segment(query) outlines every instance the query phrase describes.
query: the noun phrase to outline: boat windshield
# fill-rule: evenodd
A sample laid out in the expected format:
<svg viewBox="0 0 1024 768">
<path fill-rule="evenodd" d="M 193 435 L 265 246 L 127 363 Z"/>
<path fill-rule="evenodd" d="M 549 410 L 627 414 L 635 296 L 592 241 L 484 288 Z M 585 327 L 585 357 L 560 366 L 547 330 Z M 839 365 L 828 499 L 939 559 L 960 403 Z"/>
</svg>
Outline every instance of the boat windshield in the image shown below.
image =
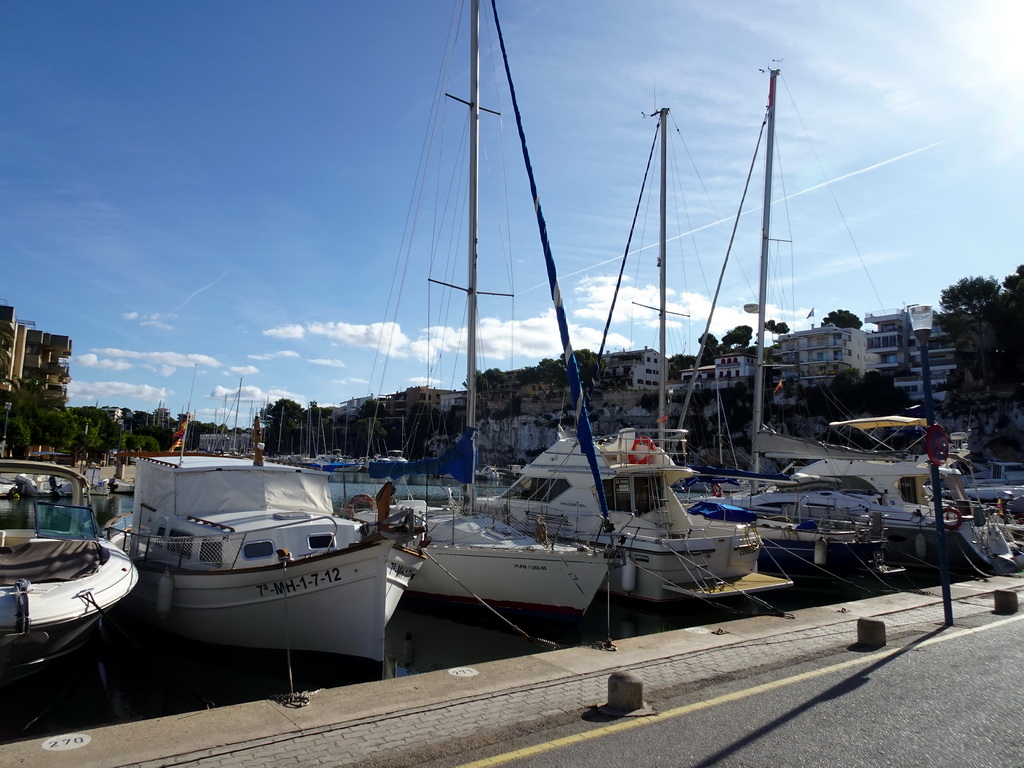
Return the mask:
<svg viewBox="0 0 1024 768">
<path fill-rule="evenodd" d="M 75 539 L 98 539 L 98 525 L 93 511 L 90 507 L 42 502 L 35 502 L 35 528 L 36 536 L 42 538 Z"/>
</svg>

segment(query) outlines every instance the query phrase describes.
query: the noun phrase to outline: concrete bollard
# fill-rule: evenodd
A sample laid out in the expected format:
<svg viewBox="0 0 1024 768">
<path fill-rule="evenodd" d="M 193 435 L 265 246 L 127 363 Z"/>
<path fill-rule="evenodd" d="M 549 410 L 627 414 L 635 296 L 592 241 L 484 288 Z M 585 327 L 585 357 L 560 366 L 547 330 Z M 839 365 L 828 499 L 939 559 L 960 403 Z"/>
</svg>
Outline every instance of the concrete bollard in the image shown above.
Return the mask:
<svg viewBox="0 0 1024 768">
<path fill-rule="evenodd" d="M 1013 614 L 1018 612 L 1018 593 L 1014 591 L 1004 590 L 998 590 L 994 592 L 994 612 L 998 614 Z"/>
<path fill-rule="evenodd" d="M 608 703 L 604 706 L 599 708 L 602 713 L 613 715 L 644 715 L 653 714 L 653 711 L 647 708 L 643 699 L 643 684 L 641 679 L 634 673 L 618 671 L 610 675 L 608 681 Z"/>
<path fill-rule="evenodd" d="M 859 645 L 872 647 L 884 647 L 886 644 L 886 627 L 885 622 L 877 619 L 863 618 L 859 618 L 857 625 L 857 642 Z"/>
</svg>

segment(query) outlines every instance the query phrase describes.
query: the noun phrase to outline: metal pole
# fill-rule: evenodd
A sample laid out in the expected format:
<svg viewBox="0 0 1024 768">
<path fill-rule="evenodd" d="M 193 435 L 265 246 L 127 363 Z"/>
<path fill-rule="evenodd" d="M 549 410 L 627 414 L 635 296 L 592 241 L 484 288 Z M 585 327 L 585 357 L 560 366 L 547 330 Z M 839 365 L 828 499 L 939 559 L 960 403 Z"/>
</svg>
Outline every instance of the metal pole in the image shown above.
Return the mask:
<svg viewBox="0 0 1024 768">
<path fill-rule="evenodd" d="M 12 405 L 9 401 L 4 403 L 5 415 L 3 434 L 2 441 L 0 441 L 0 457 L 6 456 L 7 445 L 6 441 L 8 430 L 8 425 L 9 415 Z"/>
<path fill-rule="evenodd" d="M 942 504 L 940 475 L 938 466 L 929 460 L 930 468 L 938 555 L 945 626 L 953 626 L 953 619 L 951 597 L 950 577 L 946 544 L 946 532 Z M 922 374 L 924 389 L 924 401 L 927 424 L 931 426 L 935 424 L 928 346 L 928 339 L 930 335 L 930 329 L 914 330 L 921 352 Z"/>
</svg>

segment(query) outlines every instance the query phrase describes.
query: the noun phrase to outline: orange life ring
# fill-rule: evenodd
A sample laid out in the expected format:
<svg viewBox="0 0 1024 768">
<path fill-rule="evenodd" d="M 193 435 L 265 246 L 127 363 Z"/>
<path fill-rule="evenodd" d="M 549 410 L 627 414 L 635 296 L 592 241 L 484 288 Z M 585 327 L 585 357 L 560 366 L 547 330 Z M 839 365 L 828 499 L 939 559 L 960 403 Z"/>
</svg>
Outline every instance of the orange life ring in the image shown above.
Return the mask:
<svg viewBox="0 0 1024 768">
<path fill-rule="evenodd" d="M 350 514 L 354 514 L 356 510 L 356 506 L 357 502 L 365 502 L 369 504 L 369 509 L 374 509 L 376 506 L 376 500 L 371 496 L 367 494 L 357 494 L 349 501 L 348 510 Z"/>
<path fill-rule="evenodd" d="M 943 508 L 943 520 L 945 527 L 949 530 L 956 530 L 961 527 L 963 520 L 963 514 L 953 506 L 947 506 Z"/>
<path fill-rule="evenodd" d="M 718 483 L 712 483 L 711 486 L 712 495 L 717 498 L 723 497 L 723 493 L 721 485 Z"/>
<path fill-rule="evenodd" d="M 655 450 L 655 442 L 648 436 L 642 436 L 635 439 L 628 457 L 629 463 L 636 464 L 645 464 L 650 460 L 651 456 L 650 451 Z M 638 456 L 632 452 L 636 450 L 638 446 L 643 446 L 648 450 L 643 454 Z"/>
</svg>

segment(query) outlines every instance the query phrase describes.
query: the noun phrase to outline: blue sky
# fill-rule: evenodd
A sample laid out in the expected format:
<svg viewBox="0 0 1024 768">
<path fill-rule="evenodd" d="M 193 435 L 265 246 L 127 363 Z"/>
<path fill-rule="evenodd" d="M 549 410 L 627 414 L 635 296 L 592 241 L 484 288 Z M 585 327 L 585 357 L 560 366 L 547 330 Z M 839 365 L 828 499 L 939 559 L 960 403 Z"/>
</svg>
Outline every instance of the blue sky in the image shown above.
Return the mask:
<svg viewBox="0 0 1024 768">
<path fill-rule="evenodd" d="M 42 330 L 73 337 L 71 404 L 186 410 L 223 422 L 241 386 L 240 411 L 283 397 L 324 405 L 426 383 L 457 389 L 465 379 L 463 297 L 427 279 L 465 284 L 465 107 L 441 94 L 468 95 L 466 11 L 459 3 L 382 0 L 371 2 L 74 2 L 0 3 L 0 243 L 4 280 L 0 298 Z M 1016 39 L 1024 12 L 1015 2 L 635 2 L 567 0 L 549 4 L 508 0 L 498 4 L 575 346 L 597 349 L 656 123 L 644 114 L 670 107 L 669 306 L 674 312 L 667 351 L 695 353 L 757 138 L 773 60 L 780 69 L 769 317 L 802 329 L 838 307 L 859 314 L 937 301 L 941 290 L 967 275 L 1005 277 L 1021 263 L 1015 227 L 1024 142 L 1024 74 Z M 560 353 L 512 113 L 493 55 L 496 45 L 487 2 L 482 32 L 482 106 L 502 113 L 481 119 L 480 290 L 511 295 L 480 297 L 480 368 L 517 368 Z M 645 199 L 611 330 L 609 349 L 657 347 L 656 304 L 657 201 Z M 752 320 L 741 307 L 756 299 L 762 172 L 758 163 L 712 325 L 715 335 Z"/>
</svg>

